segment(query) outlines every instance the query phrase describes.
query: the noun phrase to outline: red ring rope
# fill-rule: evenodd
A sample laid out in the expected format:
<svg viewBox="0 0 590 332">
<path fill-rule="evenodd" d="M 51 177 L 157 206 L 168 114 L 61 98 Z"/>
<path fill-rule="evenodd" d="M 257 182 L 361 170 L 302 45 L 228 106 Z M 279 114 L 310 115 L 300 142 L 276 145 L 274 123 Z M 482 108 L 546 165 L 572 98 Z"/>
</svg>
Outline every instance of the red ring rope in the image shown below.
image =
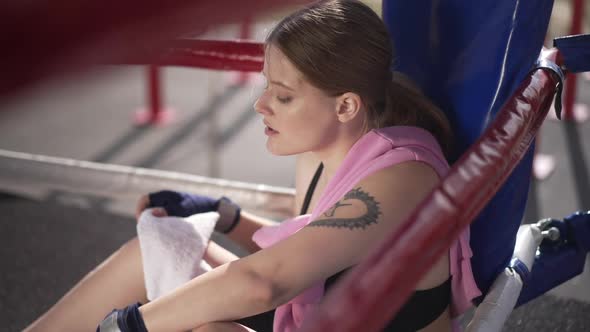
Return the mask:
<svg viewBox="0 0 590 332">
<path fill-rule="evenodd" d="M 154 64 L 164 66 L 181 66 L 202 68 L 220 70 L 231 70 L 247 72 L 261 72 L 264 60 L 264 47 L 262 43 L 247 41 L 229 41 L 209 40 L 187 39 L 180 39 L 174 41 L 162 51 L 154 50 L 144 52 L 141 57 L 128 58 L 127 61 L 118 63 L 133 64 Z"/>
<path fill-rule="evenodd" d="M 49 76 L 61 76 L 65 72 L 78 70 L 94 64 L 118 62 L 129 57 L 137 58 L 141 49 L 163 47 L 172 40 L 181 36 L 202 31 L 215 24 L 238 22 L 245 17 L 251 17 L 287 6 L 306 3 L 311 0 L 218 0 L 214 1 L 176 0 L 145 1 L 141 0 L 86 0 L 30 1 L 6 0 L 0 2 L 0 20 L 3 28 L 0 40 L 2 51 L 0 55 L 0 98 L 9 95 Z"/>
</svg>

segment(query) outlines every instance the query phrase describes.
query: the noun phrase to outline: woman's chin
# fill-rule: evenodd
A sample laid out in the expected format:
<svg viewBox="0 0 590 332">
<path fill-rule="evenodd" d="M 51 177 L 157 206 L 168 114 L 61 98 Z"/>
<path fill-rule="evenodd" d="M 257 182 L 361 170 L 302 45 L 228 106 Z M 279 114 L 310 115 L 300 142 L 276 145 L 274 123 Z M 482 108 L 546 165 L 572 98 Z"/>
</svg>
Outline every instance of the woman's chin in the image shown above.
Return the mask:
<svg viewBox="0 0 590 332">
<path fill-rule="evenodd" d="M 268 150 L 272 155 L 277 156 L 288 156 L 296 154 L 296 153 L 287 152 L 283 151 L 277 151 L 268 149 L 270 150 Z"/>
<path fill-rule="evenodd" d="M 293 149 L 291 149 L 274 145 L 267 141 L 266 147 L 268 152 L 276 156 L 288 156 L 292 155 L 297 154 L 300 152 Z"/>
</svg>

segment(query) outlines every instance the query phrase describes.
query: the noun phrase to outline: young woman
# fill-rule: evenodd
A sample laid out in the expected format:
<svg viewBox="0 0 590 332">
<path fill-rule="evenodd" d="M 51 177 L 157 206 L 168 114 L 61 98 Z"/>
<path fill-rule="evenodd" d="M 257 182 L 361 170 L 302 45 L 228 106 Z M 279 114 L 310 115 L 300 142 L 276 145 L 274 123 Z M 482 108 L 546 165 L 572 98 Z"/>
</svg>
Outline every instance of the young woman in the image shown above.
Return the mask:
<svg viewBox="0 0 590 332">
<path fill-rule="evenodd" d="M 132 240 L 91 273 L 28 329 L 43 331 L 75 331 L 92 330 L 114 306 L 120 308 L 139 301 L 144 304 L 113 311 L 100 325 L 100 331 L 271 331 L 295 331 L 319 304 L 324 295 L 341 275 L 361 261 L 384 237 L 395 229 L 430 191 L 448 168 L 441 147 L 449 147 L 450 131 L 444 116 L 421 94 L 390 71 L 393 58 L 391 43 L 385 27 L 378 16 L 368 7 L 355 0 L 334 0 L 317 2 L 288 16 L 276 26 L 267 39 L 263 74 L 268 84 L 254 106 L 264 122 L 268 150 L 275 155 L 299 155 L 297 166 L 297 203 L 302 215 L 276 225 L 238 210 L 222 216 L 230 237 L 251 249 L 252 255 L 239 259 L 212 242 L 204 257 L 214 268 L 162 298 L 146 303 L 140 254 L 137 239 Z M 469 262 L 464 233 L 463 238 L 422 277 L 412 297 L 384 329 L 388 331 L 451 331 L 451 316 L 463 312 L 476 292 L 469 269 L 464 268 Z M 167 202 L 159 192 L 142 198 L 138 205 L 138 213 L 148 206 L 164 206 L 153 213 L 182 215 L 186 194 L 165 192 L 178 198 Z M 198 202 L 196 212 L 218 209 L 226 203 L 199 196 L 190 196 Z"/>
</svg>

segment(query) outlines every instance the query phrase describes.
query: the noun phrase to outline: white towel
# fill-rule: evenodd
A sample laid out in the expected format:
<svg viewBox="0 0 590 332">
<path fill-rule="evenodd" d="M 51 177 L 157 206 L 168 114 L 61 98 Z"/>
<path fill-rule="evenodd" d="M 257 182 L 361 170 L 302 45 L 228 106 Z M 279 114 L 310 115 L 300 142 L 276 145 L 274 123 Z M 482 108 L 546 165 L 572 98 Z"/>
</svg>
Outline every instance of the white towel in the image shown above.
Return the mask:
<svg viewBox="0 0 590 332">
<path fill-rule="evenodd" d="M 145 282 L 148 300 L 152 301 L 170 292 L 199 275 L 212 269 L 202 258 L 219 216 L 218 212 L 211 212 L 194 215 L 186 218 L 174 217 L 154 217 L 149 209 L 141 214 L 137 227 L 138 236 L 140 244 Z"/>
</svg>

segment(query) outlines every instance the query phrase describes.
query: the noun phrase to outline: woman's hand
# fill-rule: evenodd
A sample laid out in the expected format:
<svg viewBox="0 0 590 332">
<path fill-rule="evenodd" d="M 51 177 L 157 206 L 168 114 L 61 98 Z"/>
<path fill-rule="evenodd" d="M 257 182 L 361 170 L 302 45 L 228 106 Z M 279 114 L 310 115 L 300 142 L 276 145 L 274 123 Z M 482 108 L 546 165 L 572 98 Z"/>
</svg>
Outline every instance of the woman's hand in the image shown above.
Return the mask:
<svg viewBox="0 0 590 332">
<path fill-rule="evenodd" d="M 149 208 L 151 204 L 150 203 L 149 195 L 144 195 L 140 197 L 136 206 L 136 211 L 135 213 L 136 221 L 139 221 L 139 218 L 141 214 L 145 209 Z M 164 217 L 168 215 L 165 209 L 161 207 L 152 207 L 152 208 L 151 212 L 153 216 L 158 217 Z"/>
<path fill-rule="evenodd" d="M 224 196 L 218 200 L 207 196 L 167 190 L 154 192 L 140 198 L 136 210 L 137 219 L 144 209 L 153 207 L 152 214 L 157 217 L 169 216 L 182 217 L 187 217 L 195 214 L 215 211 L 219 213 L 220 217 L 216 225 L 216 230 L 225 233 L 229 233 L 235 226 L 239 220 L 241 210 L 239 206 Z"/>
</svg>

